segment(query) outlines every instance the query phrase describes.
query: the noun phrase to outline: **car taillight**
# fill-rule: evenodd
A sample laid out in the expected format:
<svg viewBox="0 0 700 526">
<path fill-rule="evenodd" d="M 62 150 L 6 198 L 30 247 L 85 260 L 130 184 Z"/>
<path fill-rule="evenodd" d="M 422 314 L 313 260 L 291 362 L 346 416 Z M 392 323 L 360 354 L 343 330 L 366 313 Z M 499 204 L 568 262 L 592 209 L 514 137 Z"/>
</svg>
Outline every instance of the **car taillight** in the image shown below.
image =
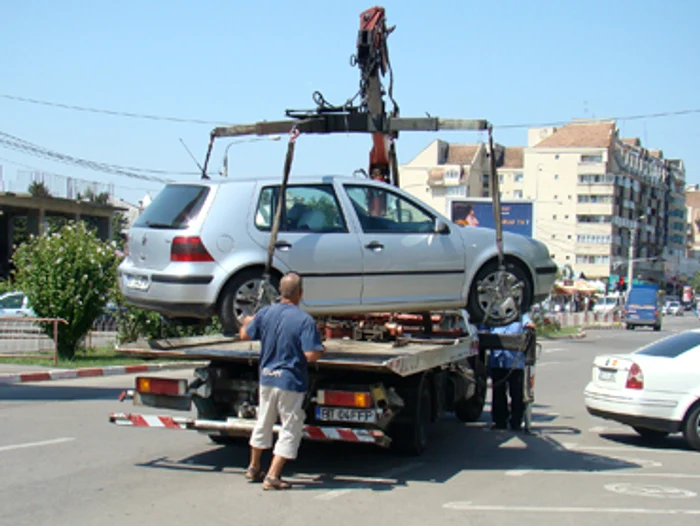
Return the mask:
<svg viewBox="0 0 700 526">
<path fill-rule="evenodd" d="M 181 236 L 177 236 L 172 240 L 171 255 L 171 261 L 176 262 L 211 262 L 214 260 L 203 244 L 200 237 L 196 236 L 189 237 Z"/>
<path fill-rule="evenodd" d="M 644 380 L 642 371 L 639 365 L 635 363 L 633 363 L 630 368 L 628 374 L 626 384 L 626 388 L 633 389 L 643 389 L 644 384 Z"/>
<path fill-rule="evenodd" d="M 183 379 L 173 379 L 146 377 L 138 377 L 136 380 L 136 391 L 140 393 L 147 394 L 176 395 L 183 395 L 187 394 L 187 380 Z"/>
<path fill-rule="evenodd" d="M 333 390 L 319 390 L 317 396 L 317 404 L 324 405 L 346 407 L 350 407 L 367 408 L 371 407 L 372 401 L 371 394 L 367 392 L 337 391 Z"/>
</svg>

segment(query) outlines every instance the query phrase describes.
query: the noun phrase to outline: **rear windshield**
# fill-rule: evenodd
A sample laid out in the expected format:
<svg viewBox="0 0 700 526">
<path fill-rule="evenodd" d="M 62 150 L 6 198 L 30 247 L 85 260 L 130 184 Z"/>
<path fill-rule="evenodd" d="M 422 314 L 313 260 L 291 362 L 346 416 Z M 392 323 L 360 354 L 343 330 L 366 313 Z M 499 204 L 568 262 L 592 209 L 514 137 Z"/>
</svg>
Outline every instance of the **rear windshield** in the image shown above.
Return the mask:
<svg viewBox="0 0 700 526">
<path fill-rule="evenodd" d="M 186 228 L 199 214 L 209 192 L 209 187 L 196 185 L 170 185 L 165 187 L 147 207 L 132 226 L 139 227 L 144 227 L 170 229 L 179 229 Z"/>
<path fill-rule="evenodd" d="M 663 357 L 674 358 L 695 347 L 700 345 L 700 333 L 690 332 L 685 332 L 657 341 L 638 351 L 634 354 Z"/>
</svg>

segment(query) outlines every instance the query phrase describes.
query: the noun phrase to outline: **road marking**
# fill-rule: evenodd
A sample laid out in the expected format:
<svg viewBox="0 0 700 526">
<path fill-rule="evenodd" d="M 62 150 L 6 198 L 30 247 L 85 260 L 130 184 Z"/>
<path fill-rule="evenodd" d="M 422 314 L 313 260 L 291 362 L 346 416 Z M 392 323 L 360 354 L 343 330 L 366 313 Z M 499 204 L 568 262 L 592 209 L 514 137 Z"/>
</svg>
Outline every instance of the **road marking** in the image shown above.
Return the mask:
<svg viewBox="0 0 700 526">
<path fill-rule="evenodd" d="M 563 362 L 554 361 L 550 362 L 539 363 L 536 365 L 536 369 L 540 369 L 539 368 L 551 365 L 554 365 L 562 363 Z"/>
<path fill-rule="evenodd" d="M 527 513 L 554 513 L 607 514 L 634 514 L 657 515 L 700 515 L 700 509 L 626 508 L 600 507 L 556 507 L 534 506 L 479 505 L 474 505 L 469 501 L 463 502 L 450 502 L 443 505 L 442 508 L 463 511 L 504 512 Z"/>
<path fill-rule="evenodd" d="M 531 471 L 533 467 L 529 466 L 517 466 L 515 469 L 509 470 L 505 472 L 505 475 L 508 476 L 519 477 L 525 475 Z"/>
<path fill-rule="evenodd" d="M 628 447 L 612 446 L 580 446 L 576 443 L 562 443 L 561 445 L 565 450 L 574 452 L 581 451 L 591 451 L 628 453 L 634 453 L 641 452 L 659 454 L 687 454 L 690 452 L 686 450 L 662 449 L 658 449 L 633 446 Z"/>
<path fill-rule="evenodd" d="M 569 349 L 563 348 L 554 348 L 550 349 L 543 349 L 543 353 L 547 354 L 550 353 L 554 353 L 559 352 L 566 351 Z"/>
<path fill-rule="evenodd" d="M 0 452 L 34 447 L 38 447 L 57 444 L 68 442 L 75 440 L 75 438 L 71 437 L 63 437 L 50 440 L 28 443 L 12 445 L 4 446 L 0 446 Z"/>
<path fill-rule="evenodd" d="M 328 491 L 315 496 L 315 499 L 326 501 L 335 499 L 353 491 L 369 488 L 372 481 L 365 480 L 358 482 L 346 488 Z M 399 475 L 423 466 L 425 462 L 414 462 L 405 465 L 396 467 L 379 474 L 378 475 L 375 480 L 384 480 L 391 479 L 391 483 L 396 483 L 396 477 Z"/>
<path fill-rule="evenodd" d="M 700 474 L 668 473 L 644 472 L 633 472 L 616 470 L 598 471 L 554 470 L 545 470 L 531 469 L 521 474 L 524 475 L 569 476 L 593 476 L 631 478 L 649 478 L 672 479 L 700 479 Z"/>
<path fill-rule="evenodd" d="M 638 496 L 646 498 L 650 497 L 662 499 L 679 499 L 692 498 L 698 495 L 695 492 L 679 488 L 656 485 L 639 485 L 627 483 L 616 483 L 614 484 L 608 484 L 604 486 L 606 490 L 625 495 Z"/>
</svg>

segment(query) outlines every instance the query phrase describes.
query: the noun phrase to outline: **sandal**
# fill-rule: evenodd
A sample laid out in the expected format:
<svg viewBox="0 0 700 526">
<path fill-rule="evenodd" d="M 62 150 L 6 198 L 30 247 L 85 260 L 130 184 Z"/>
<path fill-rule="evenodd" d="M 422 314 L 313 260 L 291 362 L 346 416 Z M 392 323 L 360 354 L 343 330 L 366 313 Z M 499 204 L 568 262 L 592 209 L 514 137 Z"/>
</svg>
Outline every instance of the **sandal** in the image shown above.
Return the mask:
<svg viewBox="0 0 700 526">
<path fill-rule="evenodd" d="M 249 467 L 244 474 L 245 478 L 252 482 L 256 483 L 263 482 L 263 480 L 266 480 L 265 473 L 262 469 Z"/>
<path fill-rule="evenodd" d="M 269 477 L 265 477 L 263 484 L 263 490 L 283 490 L 291 488 L 291 484 L 284 481 L 279 478 L 274 478 L 267 476 Z"/>
</svg>

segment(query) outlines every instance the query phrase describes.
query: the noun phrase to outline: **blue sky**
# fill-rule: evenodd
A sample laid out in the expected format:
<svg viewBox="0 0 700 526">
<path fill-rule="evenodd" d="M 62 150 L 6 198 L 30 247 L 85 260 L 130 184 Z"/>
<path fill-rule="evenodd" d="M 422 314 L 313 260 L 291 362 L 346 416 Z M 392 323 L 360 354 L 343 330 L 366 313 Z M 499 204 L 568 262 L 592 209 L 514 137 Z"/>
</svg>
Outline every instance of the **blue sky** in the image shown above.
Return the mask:
<svg viewBox="0 0 700 526">
<path fill-rule="evenodd" d="M 142 1 L 102 2 L 31 0 L 0 3 L 0 131 L 70 156 L 117 165 L 179 172 L 197 169 L 180 142 L 181 138 L 202 161 L 212 125 L 145 120 L 62 109 L 2 98 L 8 95 L 105 110 L 231 123 L 283 118 L 285 108 L 313 108 L 311 94 L 319 89 L 330 102 L 341 103 L 356 92 L 360 73 L 348 63 L 354 50 L 360 12 L 373 4 L 353 1 Z M 665 4 L 648 1 L 509 1 L 495 2 L 385 0 L 389 24 L 398 26 L 388 41 L 395 77 L 394 93 L 404 116 L 474 117 L 500 124 L 559 122 L 586 117 L 614 117 L 700 108 L 698 63 L 700 2 L 678 0 Z M 685 159 L 689 184 L 700 182 L 700 112 L 691 115 L 617 122 L 624 136 L 639 136 L 646 147 L 662 149 L 666 157 Z M 368 164 L 369 136 L 302 137 L 298 142 L 294 170 L 298 173 L 349 173 Z M 160 185 L 54 162 L 0 146 L 0 164 L 8 181 L 23 165 L 58 174 L 114 184 L 118 196 L 136 202 L 147 190 L 158 191 Z M 229 149 L 230 174 L 281 174 L 286 144 L 282 141 L 236 144 Z M 399 162 L 406 162 L 436 137 L 455 142 L 476 142 L 486 138 L 478 133 L 403 133 L 398 142 Z M 526 129 L 496 129 L 496 141 L 506 145 L 526 145 Z M 220 169 L 226 140 L 216 145 L 211 167 Z M 173 175 L 171 179 L 183 181 L 197 176 Z"/>
</svg>

